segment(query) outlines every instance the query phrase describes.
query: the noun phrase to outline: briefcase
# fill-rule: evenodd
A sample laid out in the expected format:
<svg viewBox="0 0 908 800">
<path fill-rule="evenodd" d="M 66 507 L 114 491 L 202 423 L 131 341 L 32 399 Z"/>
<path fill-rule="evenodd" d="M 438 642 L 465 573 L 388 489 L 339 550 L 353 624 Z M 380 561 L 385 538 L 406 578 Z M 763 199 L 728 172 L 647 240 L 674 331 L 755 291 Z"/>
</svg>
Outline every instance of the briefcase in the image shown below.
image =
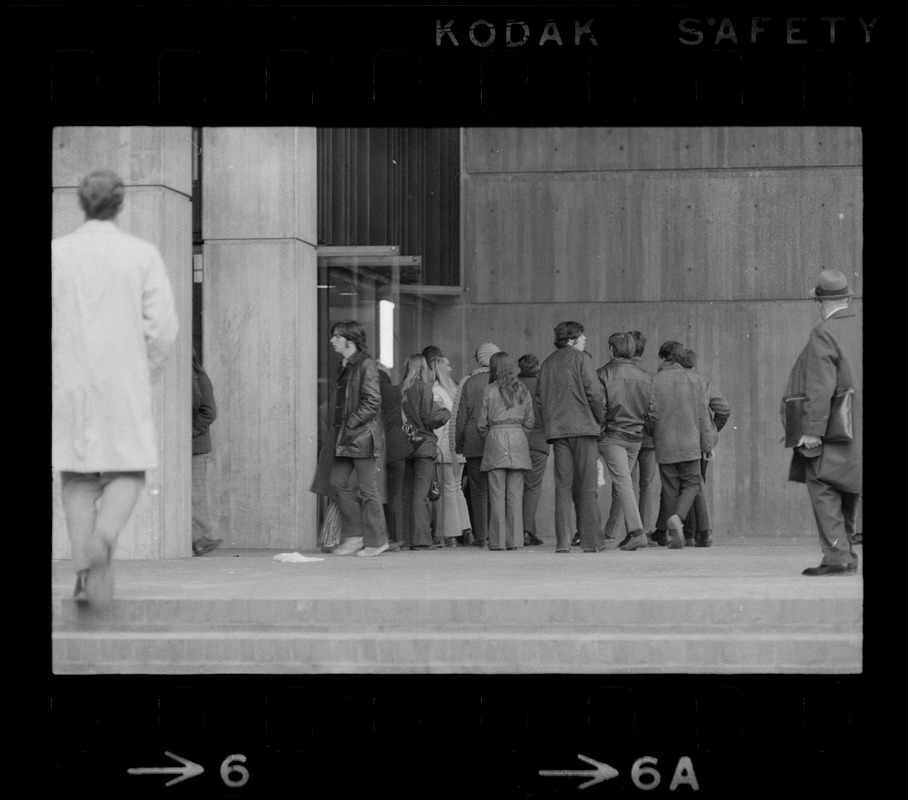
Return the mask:
<svg viewBox="0 0 908 800">
<path fill-rule="evenodd" d="M 832 399 L 826 432 L 822 438 L 824 443 L 838 443 L 852 441 L 853 435 L 852 411 L 854 388 L 836 389 Z M 803 434 L 803 417 L 804 405 L 807 399 L 805 395 L 799 395 L 784 398 L 785 412 L 785 448 L 795 447 Z"/>
</svg>

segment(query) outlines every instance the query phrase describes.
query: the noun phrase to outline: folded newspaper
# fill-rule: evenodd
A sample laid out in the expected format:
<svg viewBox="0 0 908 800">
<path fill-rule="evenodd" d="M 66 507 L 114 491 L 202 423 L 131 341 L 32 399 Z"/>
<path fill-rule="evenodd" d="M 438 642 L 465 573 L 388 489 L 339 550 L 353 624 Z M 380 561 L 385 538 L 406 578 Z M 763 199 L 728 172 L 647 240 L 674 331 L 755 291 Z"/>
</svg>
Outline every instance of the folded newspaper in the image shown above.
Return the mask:
<svg viewBox="0 0 908 800">
<path fill-rule="evenodd" d="M 274 556 L 273 560 L 281 562 L 297 563 L 308 562 L 317 562 L 325 560 L 319 557 L 307 557 L 295 552 L 292 553 L 281 553 Z"/>
</svg>

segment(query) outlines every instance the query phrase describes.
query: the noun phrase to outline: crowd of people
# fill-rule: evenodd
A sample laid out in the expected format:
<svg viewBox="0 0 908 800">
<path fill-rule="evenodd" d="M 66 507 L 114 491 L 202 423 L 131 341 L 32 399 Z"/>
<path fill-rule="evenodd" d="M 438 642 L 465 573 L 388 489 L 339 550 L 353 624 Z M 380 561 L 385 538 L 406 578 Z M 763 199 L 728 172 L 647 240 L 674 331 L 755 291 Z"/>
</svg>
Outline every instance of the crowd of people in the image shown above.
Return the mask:
<svg viewBox="0 0 908 800">
<path fill-rule="evenodd" d="M 578 546 L 586 553 L 662 546 L 672 549 L 713 544 L 703 488 L 708 462 L 731 412 L 725 395 L 696 372 L 694 352 L 673 340 L 660 345 L 658 372 L 653 376 L 640 365 L 647 339 L 640 331 L 618 331 L 608 338 L 609 361 L 595 369 L 582 324 L 572 320 L 555 326 L 555 350 L 541 362 L 533 353 L 515 358 L 492 343 L 481 344 L 474 352 L 476 367 L 456 383 L 441 348 L 431 345 L 406 359 L 400 384 L 394 386 L 386 368 L 369 355 L 364 329 L 356 320 L 345 320 L 332 327 L 331 344 L 341 357 L 331 412 L 312 489 L 339 508 L 330 518 L 336 529 L 319 536 L 323 552 L 370 557 L 392 550 L 422 550 L 472 546 L 501 551 L 546 543 L 537 525 L 537 510 L 548 457 L 553 457 L 555 492 L 554 532 L 554 550 L 563 554 Z M 606 471 L 611 479 L 611 504 L 603 525 L 598 496 Z"/>
<path fill-rule="evenodd" d="M 478 366 L 456 384 L 447 357 L 434 345 L 408 357 L 399 386 L 369 354 L 363 325 L 348 319 L 332 326 L 330 343 L 341 359 L 311 490 L 327 498 L 328 508 L 319 538 L 323 549 L 338 555 L 377 556 L 389 550 L 471 546 L 503 551 L 545 544 L 536 519 L 543 474 L 552 456 L 555 488 L 554 546 L 557 553 L 650 547 L 710 547 L 712 536 L 703 489 L 707 467 L 731 408 L 720 390 L 697 374 L 695 354 L 675 340 L 661 343 L 653 376 L 640 365 L 647 339 L 639 331 L 618 331 L 608 338 L 609 361 L 595 369 L 582 324 L 571 320 L 555 326 L 555 350 L 541 362 L 533 353 L 515 358 L 492 343 L 481 344 L 473 355 Z M 118 174 L 102 168 L 82 179 L 76 196 L 86 219 L 80 228 L 52 242 L 52 468 L 60 473 L 61 498 L 71 544 L 77 604 L 106 605 L 114 594 L 112 563 L 117 541 L 132 514 L 150 471 L 160 467 L 152 409 L 152 386 L 172 352 L 180 329 L 172 288 L 160 252 L 153 244 L 121 231 L 116 224 L 126 193 Z M 793 450 L 788 480 L 806 484 L 819 534 L 823 562 L 802 572 L 807 576 L 855 575 L 857 571 L 858 511 L 862 490 L 862 331 L 845 274 L 823 269 L 811 294 L 822 316 L 792 369 L 781 407 L 785 446 Z M 207 466 L 212 450 L 209 429 L 217 414 L 211 383 L 194 353 L 192 387 L 193 553 L 201 556 L 217 547 L 207 501 Z M 611 476 L 611 504 L 604 526 L 599 511 L 600 468 Z"/>
</svg>

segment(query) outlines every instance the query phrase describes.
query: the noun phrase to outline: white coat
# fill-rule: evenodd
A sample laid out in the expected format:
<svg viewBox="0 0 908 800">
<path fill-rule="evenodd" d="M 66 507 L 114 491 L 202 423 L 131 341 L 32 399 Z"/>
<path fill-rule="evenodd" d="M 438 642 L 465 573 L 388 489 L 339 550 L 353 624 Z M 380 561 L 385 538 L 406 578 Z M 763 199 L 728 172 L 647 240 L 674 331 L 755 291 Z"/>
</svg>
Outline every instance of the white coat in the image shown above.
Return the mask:
<svg viewBox="0 0 908 800">
<path fill-rule="evenodd" d="M 144 471 L 159 466 L 152 412 L 152 380 L 170 353 L 179 328 L 171 285 L 158 249 L 150 243 L 121 231 L 113 221 L 87 220 L 78 230 L 52 241 L 52 463 L 55 470 L 81 472 Z"/>
</svg>

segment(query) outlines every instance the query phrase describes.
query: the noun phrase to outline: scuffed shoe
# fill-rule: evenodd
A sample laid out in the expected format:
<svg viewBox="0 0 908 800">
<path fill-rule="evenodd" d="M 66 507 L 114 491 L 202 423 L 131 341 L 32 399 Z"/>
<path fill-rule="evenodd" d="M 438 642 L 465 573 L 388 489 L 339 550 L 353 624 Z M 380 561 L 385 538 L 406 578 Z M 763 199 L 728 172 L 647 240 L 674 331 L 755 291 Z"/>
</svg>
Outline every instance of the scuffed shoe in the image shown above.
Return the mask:
<svg viewBox="0 0 908 800">
<path fill-rule="evenodd" d="M 840 576 L 846 576 L 855 575 L 857 571 L 857 562 L 845 565 L 827 564 L 822 564 L 818 567 L 808 568 L 802 571 L 802 575 L 813 577 Z"/>
<path fill-rule="evenodd" d="M 349 537 L 341 541 L 341 543 L 334 548 L 333 554 L 341 556 L 353 555 L 364 548 L 363 539 L 362 537 Z"/>
<path fill-rule="evenodd" d="M 619 547 L 623 551 L 633 551 L 642 548 L 647 548 L 649 545 L 649 541 L 645 533 L 641 532 L 629 537 L 626 542 Z"/>
<path fill-rule="evenodd" d="M 524 546 L 538 546 L 544 544 L 543 540 L 536 535 L 525 530 L 524 535 Z"/>
<path fill-rule="evenodd" d="M 704 548 L 712 546 L 711 531 L 705 531 L 697 535 L 695 543 L 695 547 Z"/>
<path fill-rule="evenodd" d="M 605 538 L 603 543 L 598 549 L 601 551 L 612 551 L 620 548 L 620 544 L 616 537 L 612 537 L 610 538 Z"/>
<path fill-rule="evenodd" d="M 445 537 L 444 542 L 444 548 L 457 548 L 458 546 L 457 538 L 452 536 L 453 537 Z"/>
<path fill-rule="evenodd" d="M 657 530 L 652 533 L 650 537 L 652 543 L 656 546 L 664 547 L 667 546 L 668 542 L 666 531 L 662 530 Z"/>
<path fill-rule="evenodd" d="M 365 547 L 354 554 L 359 557 L 372 557 L 380 555 L 389 549 L 389 545 L 387 542 L 379 546 Z"/>
<path fill-rule="evenodd" d="M 202 556 L 213 550 L 218 548 L 222 544 L 223 540 L 221 539 L 212 539 L 204 536 L 199 539 L 193 541 L 192 545 L 193 555 L 196 556 Z"/>
</svg>

